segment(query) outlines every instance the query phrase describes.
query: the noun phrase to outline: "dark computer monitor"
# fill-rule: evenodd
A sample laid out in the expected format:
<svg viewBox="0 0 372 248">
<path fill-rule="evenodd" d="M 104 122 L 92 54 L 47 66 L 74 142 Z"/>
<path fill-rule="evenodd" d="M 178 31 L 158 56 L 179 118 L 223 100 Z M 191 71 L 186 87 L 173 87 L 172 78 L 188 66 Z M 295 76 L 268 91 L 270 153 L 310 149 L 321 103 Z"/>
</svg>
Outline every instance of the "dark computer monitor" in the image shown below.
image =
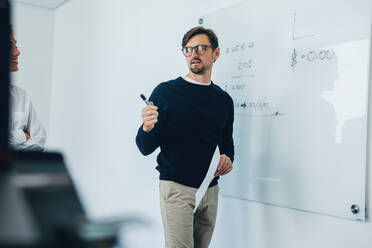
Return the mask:
<svg viewBox="0 0 372 248">
<path fill-rule="evenodd" d="M 62 155 L 58 153 L 44 152 L 11 152 L 12 161 L 10 169 L 0 177 L 0 248 L 11 248 L 99 248 L 113 247 L 116 241 L 117 232 L 124 221 L 135 222 L 139 220 L 130 218 L 97 222 L 92 222 L 88 220 L 73 181 L 69 174 Z"/>
<path fill-rule="evenodd" d="M 57 153 L 25 152 L 11 152 L 12 167 L 0 177 L 0 222 L 0 247 L 33 247 L 37 248 L 52 247 L 87 247 L 82 245 L 76 232 L 80 222 L 86 218 L 80 199 L 76 191 L 61 154 Z"/>
</svg>

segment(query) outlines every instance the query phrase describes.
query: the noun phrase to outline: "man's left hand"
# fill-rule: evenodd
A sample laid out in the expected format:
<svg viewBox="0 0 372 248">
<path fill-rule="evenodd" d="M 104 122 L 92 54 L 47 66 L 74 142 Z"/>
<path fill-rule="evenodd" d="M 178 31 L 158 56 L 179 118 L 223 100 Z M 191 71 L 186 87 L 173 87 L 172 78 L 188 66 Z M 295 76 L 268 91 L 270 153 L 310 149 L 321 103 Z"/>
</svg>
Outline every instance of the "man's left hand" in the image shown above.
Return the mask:
<svg viewBox="0 0 372 248">
<path fill-rule="evenodd" d="M 222 176 L 228 174 L 233 168 L 232 162 L 230 158 L 224 154 L 221 154 L 219 163 L 216 171 L 214 175 L 215 177 L 218 176 Z"/>
</svg>

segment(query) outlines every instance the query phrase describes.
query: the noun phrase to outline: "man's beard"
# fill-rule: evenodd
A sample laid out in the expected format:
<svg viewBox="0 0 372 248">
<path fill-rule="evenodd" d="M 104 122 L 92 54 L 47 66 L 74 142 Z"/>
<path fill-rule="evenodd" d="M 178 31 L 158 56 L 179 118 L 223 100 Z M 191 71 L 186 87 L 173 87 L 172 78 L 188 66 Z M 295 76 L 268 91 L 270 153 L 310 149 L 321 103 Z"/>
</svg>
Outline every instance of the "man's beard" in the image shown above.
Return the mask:
<svg viewBox="0 0 372 248">
<path fill-rule="evenodd" d="M 202 63 L 201 59 L 197 58 L 193 58 L 191 61 L 191 63 L 189 67 L 190 71 L 195 74 L 200 75 L 201 75 L 205 74 L 208 68 L 206 68 L 206 66 Z M 193 62 L 195 62 L 193 61 L 198 62 L 203 66 L 200 67 L 196 67 L 198 68 L 193 67 Z"/>
<path fill-rule="evenodd" d="M 195 74 L 201 75 L 205 73 L 205 67 L 203 66 L 200 68 L 190 68 L 191 72 L 193 72 Z"/>
</svg>

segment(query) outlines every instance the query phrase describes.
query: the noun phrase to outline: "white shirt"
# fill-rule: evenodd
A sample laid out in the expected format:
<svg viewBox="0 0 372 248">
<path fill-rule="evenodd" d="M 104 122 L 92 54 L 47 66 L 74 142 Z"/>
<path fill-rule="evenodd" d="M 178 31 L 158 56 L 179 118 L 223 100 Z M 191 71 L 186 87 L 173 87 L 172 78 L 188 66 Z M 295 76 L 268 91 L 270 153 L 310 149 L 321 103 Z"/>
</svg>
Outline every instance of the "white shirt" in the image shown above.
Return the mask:
<svg viewBox="0 0 372 248">
<path fill-rule="evenodd" d="M 44 128 L 37 118 L 37 116 L 32 104 L 30 97 L 25 90 L 11 84 L 10 89 L 10 114 L 9 131 L 10 129 L 9 138 L 9 143 L 10 147 L 16 150 L 39 151 L 44 150 L 44 146 L 46 141 L 46 132 Z M 27 140 L 25 132 L 30 135 L 30 139 Z"/>
<path fill-rule="evenodd" d="M 182 78 L 186 81 L 191 83 L 205 86 L 209 86 L 211 84 L 211 80 L 210 82 L 205 84 L 206 83 L 202 83 L 198 82 L 187 76 L 182 76 Z"/>
</svg>

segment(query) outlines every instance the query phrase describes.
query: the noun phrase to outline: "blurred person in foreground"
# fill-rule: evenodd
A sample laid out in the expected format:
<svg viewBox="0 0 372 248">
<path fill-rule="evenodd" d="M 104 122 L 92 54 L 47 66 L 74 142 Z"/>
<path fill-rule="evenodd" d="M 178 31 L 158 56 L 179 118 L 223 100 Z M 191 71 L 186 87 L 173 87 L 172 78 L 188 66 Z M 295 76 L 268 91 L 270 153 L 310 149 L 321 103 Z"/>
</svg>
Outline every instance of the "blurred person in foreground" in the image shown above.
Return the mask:
<svg viewBox="0 0 372 248">
<path fill-rule="evenodd" d="M 17 86 L 10 84 L 10 99 L 9 97 L 10 105 L 9 139 L 9 147 L 12 149 L 22 151 L 43 151 L 46 140 L 46 132 L 43 126 L 38 119 L 30 97 L 25 90 L 20 88 Z M 10 72 L 16 72 L 19 70 L 18 63 L 18 59 L 20 52 L 17 47 L 12 27 L 10 27 L 10 49 L 9 68 Z"/>
</svg>

